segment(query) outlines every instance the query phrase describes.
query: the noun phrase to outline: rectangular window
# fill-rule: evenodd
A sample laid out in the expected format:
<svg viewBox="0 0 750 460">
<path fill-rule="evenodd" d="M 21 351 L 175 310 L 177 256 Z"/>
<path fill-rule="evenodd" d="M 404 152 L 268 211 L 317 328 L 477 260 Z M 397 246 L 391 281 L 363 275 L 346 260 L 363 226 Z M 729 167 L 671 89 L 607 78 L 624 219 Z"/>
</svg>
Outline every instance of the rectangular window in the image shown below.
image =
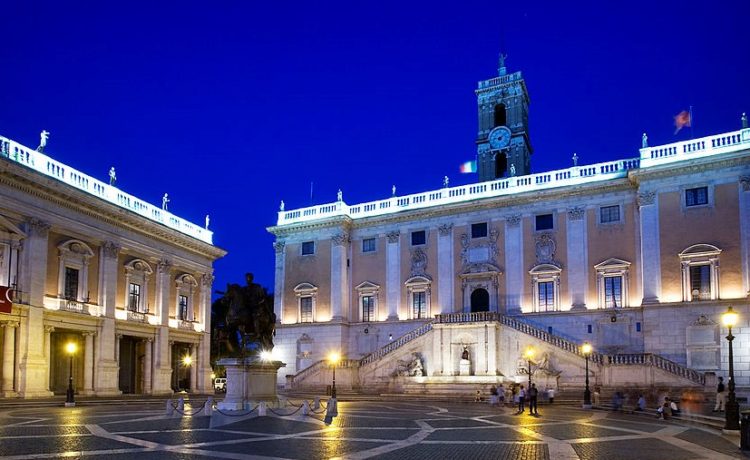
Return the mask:
<svg viewBox="0 0 750 460">
<path fill-rule="evenodd" d="M 537 231 L 553 229 L 554 224 L 553 221 L 553 214 L 545 214 L 543 215 L 538 215 L 535 217 L 536 221 L 536 225 L 535 227 Z"/>
<path fill-rule="evenodd" d="M 587 333 L 591 334 L 592 333 L 592 329 L 593 329 L 591 324 L 587 325 Z"/>
<path fill-rule="evenodd" d="M 423 229 L 422 231 L 415 231 L 411 233 L 411 245 L 413 246 L 422 245 L 426 244 L 426 233 Z"/>
<path fill-rule="evenodd" d="M 68 267 L 65 267 L 65 272 L 64 293 L 65 299 L 76 301 L 78 296 L 79 278 L 79 271 L 80 270 Z"/>
<path fill-rule="evenodd" d="M 488 230 L 487 223 L 476 223 L 471 225 L 471 238 L 482 238 L 487 236 Z"/>
<path fill-rule="evenodd" d="M 313 316 L 312 311 L 313 301 L 312 297 L 300 297 L 300 322 L 313 322 Z"/>
<path fill-rule="evenodd" d="M 179 295 L 179 306 L 178 319 L 184 321 L 188 321 L 188 307 L 189 309 L 188 301 L 188 297 L 183 295 Z"/>
<path fill-rule="evenodd" d="M 313 255 L 315 251 L 315 245 L 314 241 L 308 241 L 302 243 L 301 254 L 304 255 Z"/>
<path fill-rule="evenodd" d="M 622 276 L 611 276 L 607 277 L 604 277 L 605 308 L 615 308 L 622 307 L 622 283 L 623 279 Z"/>
<path fill-rule="evenodd" d="M 538 282 L 538 303 L 539 311 L 554 311 L 554 281 L 549 281 L 547 282 Z"/>
<path fill-rule="evenodd" d="M 362 322 L 370 322 L 374 321 L 374 300 L 372 296 L 362 296 Z"/>
<path fill-rule="evenodd" d="M 692 297 L 692 300 L 711 300 L 710 273 L 710 265 L 690 266 L 690 285 Z"/>
<path fill-rule="evenodd" d="M 704 205 L 708 204 L 708 188 L 704 186 L 685 190 L 685 203 L 687 207 L 694 206 Z"/>
<path fill-rule="evenodd" d="M 362 252 L 365 253 L 370 252 L 374 252 L 376 249 L 376 242 L 375 238 L 366 238 L 368 239 L 363 239 L 362 244 Z"/>
<path fill-rule="evenodd" d="M 139 311 L 140 303 L 141 290 L 141 286 L 134 283 L 130 283 L 129 290 L 129 295 L 128 306 L 129 310 L 134 311 Z"/>
<path fill-rule="evenodd" d="M 620 208 L 617 204 L 613 206 L 605 206 L 600 208 L 600 223 L 611 223 L 620 221 Z"/>
<path fill-rule="evenodd" d="M 426 292 L 422 291 L 423 292 L 413 292 L 413 317 L 416 319 L 421 318 L 425 318 L 427 314 L 426 307 Z"/>
<path fill-rule="evenodd" d="M 636 322 L 636 330 L 637 332 L 641 332 L 641 322 Z"/>
</svg>

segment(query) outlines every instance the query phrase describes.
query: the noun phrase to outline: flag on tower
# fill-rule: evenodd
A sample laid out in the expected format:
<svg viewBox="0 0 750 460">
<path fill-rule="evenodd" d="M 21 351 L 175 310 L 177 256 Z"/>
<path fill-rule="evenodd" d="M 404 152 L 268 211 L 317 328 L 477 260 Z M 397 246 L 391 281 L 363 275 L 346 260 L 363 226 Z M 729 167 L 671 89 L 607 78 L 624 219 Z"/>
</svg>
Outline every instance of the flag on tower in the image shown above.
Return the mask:
<svg viewBox="0 0 750 460">
<path fill-rule="evenodd" d="M 469 161 L 462 164 L 461 164 L 460 168 L 460 172 L 463 173 L 476 173 L 477 171 L 476 161 Z"/>
<path fill-rule="evenodd" d="M 684 110 L 674 117 L 674 124 L 676 128 L 674 134 L 676 134 L 684 127 L 691 127 L 691 113 Z"/>
</svg>

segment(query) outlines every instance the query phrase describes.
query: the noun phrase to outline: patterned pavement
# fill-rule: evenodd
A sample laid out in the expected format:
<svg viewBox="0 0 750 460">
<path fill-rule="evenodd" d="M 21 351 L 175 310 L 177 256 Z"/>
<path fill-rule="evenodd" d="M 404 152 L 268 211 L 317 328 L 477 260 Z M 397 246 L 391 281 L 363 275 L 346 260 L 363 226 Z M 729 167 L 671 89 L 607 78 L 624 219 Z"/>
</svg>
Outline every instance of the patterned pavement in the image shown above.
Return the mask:
<svg viewBox="0 0 750 460">
<path fill-rule="evenodd" d="M 460 459 L 605 459 L 677 460 L 742 458 L 736 438 L 726 437 L 713 430 L 619 413 L 588 411 L 562 406 L 542 406 L 542 416 L 516 415 L 512 409 L 477 403 L 384 401 L 339 402 L 339 414 L 330 425 L 325 425 L 321 414 L 302 415 L 301 410 L 290 416 L 240 417 L 167 417 L 162 405 L 124 402 L 120 405 L 67 408 L 58 407 L 46 408 L 23 407 L 4 409 L 0 414 L 0 459 L 35 459 L 97 457 L 103 459 L 264 459 L 275 458 L 298 459 L 338 458 L 361 459 Z M 280 414 L 292 412 L 292 408 L 275 410 Z"/>
</svg>

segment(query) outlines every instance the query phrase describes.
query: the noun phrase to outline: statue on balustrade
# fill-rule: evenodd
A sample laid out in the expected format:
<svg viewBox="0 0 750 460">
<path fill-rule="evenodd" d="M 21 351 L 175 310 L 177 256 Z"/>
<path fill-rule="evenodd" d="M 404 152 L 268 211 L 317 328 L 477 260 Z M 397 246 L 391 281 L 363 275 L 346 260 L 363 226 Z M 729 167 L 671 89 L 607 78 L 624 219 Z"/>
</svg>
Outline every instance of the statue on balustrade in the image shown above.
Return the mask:
<svg viewBox="0 0 750 460">
<path fill-rule="evenodd" d="M 273 338 L 275 334 L 276 315 L 273 311 L 273 296 L 268 293 L 266 289 L 253 281 L 252 273 L 246 273 L 246 286 L 232 283 L 227 285 L 226 291 L 219 292 L 223 296 L 212 304 L 212 328 L 215 345 L 211 350 L 216 354 L 215 359 L 227 357 L 241 358 L 254 356 L 264 351 L 270 352 L 273 348 Z"/>
</svg>

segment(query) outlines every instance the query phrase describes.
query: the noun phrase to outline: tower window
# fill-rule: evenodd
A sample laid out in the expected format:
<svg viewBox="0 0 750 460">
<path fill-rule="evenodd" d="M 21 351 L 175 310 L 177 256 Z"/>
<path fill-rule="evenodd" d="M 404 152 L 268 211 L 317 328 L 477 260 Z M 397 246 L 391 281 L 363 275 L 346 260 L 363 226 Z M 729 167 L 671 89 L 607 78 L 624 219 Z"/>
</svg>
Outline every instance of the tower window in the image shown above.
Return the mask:
<svg viewBox="0 0 750 460">
<path fill-rule="evenodd" d="M 506 126 L 507 124 L 506 106 L 503 104 L 497 104 L 494 109 L 494 122 L 493 127 L 502 126 Z"/>
<path fill-rule="evenodd" d="M 487 236 L 487 222 L 479 223 L 472 224 L 471 229 L 471 234 L 472 238 L 482 238 Z"/>
</svg>

